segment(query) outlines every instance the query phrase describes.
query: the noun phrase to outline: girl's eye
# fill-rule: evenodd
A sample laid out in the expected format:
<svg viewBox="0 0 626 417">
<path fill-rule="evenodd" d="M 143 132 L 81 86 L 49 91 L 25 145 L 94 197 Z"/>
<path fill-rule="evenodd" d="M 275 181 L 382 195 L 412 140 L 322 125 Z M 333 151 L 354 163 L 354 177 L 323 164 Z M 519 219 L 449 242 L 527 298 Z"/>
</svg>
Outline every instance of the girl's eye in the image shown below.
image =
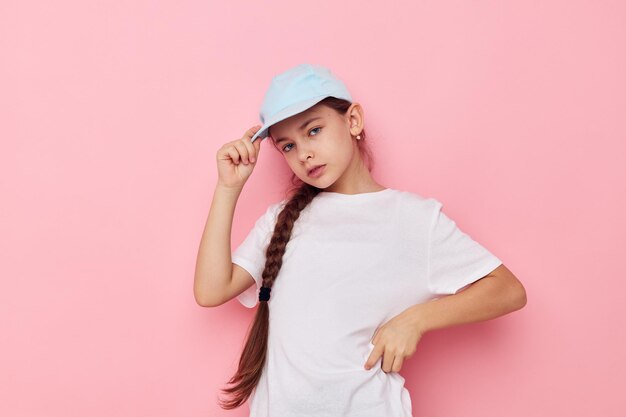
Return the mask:
<svg viewBox="0 0 626 417">
<path fill-rule="evenodd" d="M 291 144 L 292 143 L 285 145 L 283 148 L 283 150 L 284 152 L 288 152 L 288 150 L 286 150 L 287 147 L 293 144 Z M 317 127 L 312 129 L 308 132 L 310 133 L 316 130 L 321 129 L 321 127 Z M 290 147 L 289 149 L 291 149 Z"/>
<path fill-rule="evenodd" d="M 309 133 L 315 130 L 320 129 L 321 129 L 321 127 L 317 127 L 312 129 L 309 131 Z"/>
</svg>

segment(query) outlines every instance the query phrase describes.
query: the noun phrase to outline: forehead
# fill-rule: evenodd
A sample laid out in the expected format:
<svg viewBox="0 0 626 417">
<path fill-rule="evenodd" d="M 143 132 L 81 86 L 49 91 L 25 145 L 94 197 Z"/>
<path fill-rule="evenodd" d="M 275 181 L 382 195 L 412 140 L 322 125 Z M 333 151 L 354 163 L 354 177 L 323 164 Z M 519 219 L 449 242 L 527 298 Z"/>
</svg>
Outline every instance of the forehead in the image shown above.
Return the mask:
<svg viewBox="0 0 626 417">
<path fill-rule="evenodd" d="M 330 115 L 330 108 L 317 104 L 306 110 L 274 124 L 270 127 L 269 132 L 273 138 L 278 138 L 287 135 L 291 132 L 297 132 L 302 126 L 302 124 L 313 118 L 320 118 L 315 121 L 319 121 L 328 119 Z"/>
</svg>

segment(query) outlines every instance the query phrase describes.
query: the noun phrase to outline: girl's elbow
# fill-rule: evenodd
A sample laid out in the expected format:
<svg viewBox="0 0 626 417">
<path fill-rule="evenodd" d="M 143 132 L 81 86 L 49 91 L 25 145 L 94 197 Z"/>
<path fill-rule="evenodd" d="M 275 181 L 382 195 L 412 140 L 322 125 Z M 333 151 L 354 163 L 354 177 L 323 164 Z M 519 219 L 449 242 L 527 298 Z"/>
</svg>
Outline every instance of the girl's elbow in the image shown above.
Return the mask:
<svg viewBox="0 0 626 417">
<path fill-rule="evenodd" d="M 511 302 L 514 311 L 523 308 L 527 303 L 527 298 L 526 291 L 523 285 L 521 283 L 515 286 L 515 288 L 512 292 L 512 302 Z"/>
</svg>

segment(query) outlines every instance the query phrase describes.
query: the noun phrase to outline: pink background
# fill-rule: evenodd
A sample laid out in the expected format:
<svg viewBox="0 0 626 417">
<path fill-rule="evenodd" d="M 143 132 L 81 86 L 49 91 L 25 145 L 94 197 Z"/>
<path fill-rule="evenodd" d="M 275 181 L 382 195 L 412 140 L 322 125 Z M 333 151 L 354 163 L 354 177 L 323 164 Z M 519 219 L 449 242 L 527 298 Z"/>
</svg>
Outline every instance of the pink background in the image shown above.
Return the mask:
<svg viewBox="0 0 626 417">
<path fill-rule="evenodd" d="M 304 61 L 329 66 L 346 84 L 365 111 L 365 124 L 376 159 L 375 177 L 386 186 L 436 197 L 459 226 L 501 258 L 526 286 L 529 304 L 521 311 L 490 321 L 427 333 L 403 368 L 416 416 L 624 416 L 625 409 L 626 363 L 624 250 L 625 246 L 626 176 L 626 6 L 620 1 L 401 2 L 323 1 L 319 2 L 85 1 L 13 1 L 0 4 L 0 189 L 2 200 L 0 222 L 0 348 L 0 416 L 247 416 L 247 405 L 231 413 L 217 408 L 217 394 L 235 370 L 245 333 L 254 313 L 233 300 L 216 309 L 196 306 L 192 289 L 196 253 L 217 177 L 214 154 L 224 142 L 236 139 L 258 121 L 258 109 L 271 76 Z M 276 151 L 265 141 L 257 166 L 239 201 L 231 243 L 234 249 L 269 203 L 281 198 L 290 172 Z"/>
</svg>

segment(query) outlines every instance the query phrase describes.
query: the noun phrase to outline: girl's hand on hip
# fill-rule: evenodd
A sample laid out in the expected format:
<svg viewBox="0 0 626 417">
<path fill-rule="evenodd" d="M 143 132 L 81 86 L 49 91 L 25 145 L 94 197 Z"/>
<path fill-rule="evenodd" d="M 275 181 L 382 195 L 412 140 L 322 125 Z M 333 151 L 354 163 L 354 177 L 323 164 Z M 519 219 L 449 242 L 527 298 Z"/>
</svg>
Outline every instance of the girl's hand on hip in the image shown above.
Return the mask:
<svg viewBox="0 0 626 417">
<path fill-rule="evenodd" d="M 378 328 L 376 330 L 371 342 L 374 346 L 365 364 L 365 369 L 369 370 L 382 356 L 383 360 L 381 366 L 384 372 L 399 372 L 405 359 L 411 357 L 415 352 L 418 343 L 424 333 L 416 323 L 414 314 L 405 311 L 394 317 Z"/>
<path fill-rule="evenodd" d="M 242 188 L 245 183 L 253 171 L 260 152 L 261 140 L 255 140 L 254 144 L 251 141 L 252 136 L 260 129 L 261 125 L 256 125 L 246 131 L 241 138 L 224 144 L 218 151 L 216 156 L 218 172 L 218 183 L 227 187 Z"/>
</svg>

